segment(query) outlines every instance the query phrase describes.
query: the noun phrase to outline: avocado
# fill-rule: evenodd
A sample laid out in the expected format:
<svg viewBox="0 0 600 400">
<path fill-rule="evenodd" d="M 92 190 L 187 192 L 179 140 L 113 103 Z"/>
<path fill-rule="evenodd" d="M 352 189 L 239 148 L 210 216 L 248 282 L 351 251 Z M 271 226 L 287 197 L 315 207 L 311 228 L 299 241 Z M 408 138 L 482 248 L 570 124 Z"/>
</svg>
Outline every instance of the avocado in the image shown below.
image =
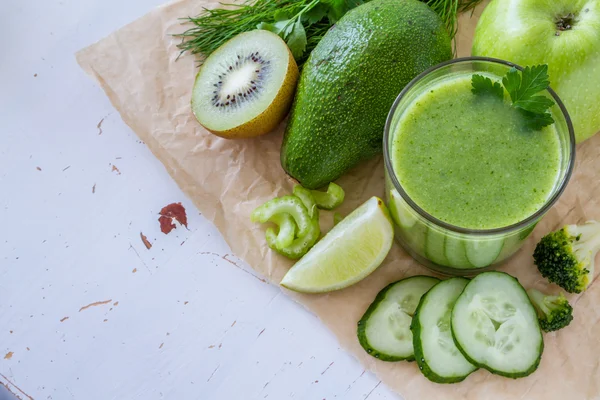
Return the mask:
<svg viewBox="0 0 600 400">
<path fill-rule="evenodd" d="M 302 70 L 297 92 L 282 144 L 281 161 L 284 170 L 308 189 L 318 188 L 336 179 L 359 162 L 373 157 L 382 152 L 384 124 L 389 111 L 394 101 L 403 88 L 417 75 L 432 66 L 449 59 L 453 56 L 450 38 L 440 18 L 425 4 L 417 0 L 373 0 L 350 11 L 327 32 L 313 51 Z"/>
</svg>

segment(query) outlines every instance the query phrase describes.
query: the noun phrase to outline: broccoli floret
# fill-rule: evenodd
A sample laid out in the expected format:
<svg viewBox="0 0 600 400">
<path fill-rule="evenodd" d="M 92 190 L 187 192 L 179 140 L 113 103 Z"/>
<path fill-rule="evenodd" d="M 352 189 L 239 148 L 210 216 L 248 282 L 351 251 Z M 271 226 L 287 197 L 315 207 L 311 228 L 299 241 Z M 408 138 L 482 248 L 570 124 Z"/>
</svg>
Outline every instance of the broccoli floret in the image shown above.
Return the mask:
<svg viewBox="0 0 600 400">
<path fill-rule="evenodd" d="M 547 332 L 555 331 L 566 327 L 573 320 L 573 309 L 562 293 L 557 296 L 551 295 L 547 295 L 535 289 L 528 290 L 528 294 L 537 312 L 539 324 L 541 329 Z"/>
<path fill-rule="evenodd" d="M 595 221 L 589 221 L 582 225 L 568 225 L 557 231 L 550 233 L 543 237 L 536 247 L 533 256 L 535 263 L 543 277 L 560 286 L 567 291 L 573 293 L 579 293 L 585 290 L 592 281 L 594 270 L 594 258 L 600 247 L 600 223 Z"/>
</svg>

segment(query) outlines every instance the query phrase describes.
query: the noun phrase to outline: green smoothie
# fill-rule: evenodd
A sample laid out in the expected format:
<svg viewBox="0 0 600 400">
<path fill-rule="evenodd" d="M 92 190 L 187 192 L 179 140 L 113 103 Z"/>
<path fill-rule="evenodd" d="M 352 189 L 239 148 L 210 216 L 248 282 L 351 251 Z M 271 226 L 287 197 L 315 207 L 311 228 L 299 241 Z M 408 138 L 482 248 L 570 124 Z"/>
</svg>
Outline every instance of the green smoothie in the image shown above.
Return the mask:
<svg viewBox="0 0 600 400">
<path fill-rule="evenodd" d="M 560 177 L 561 159 L 560 138 L 553 124 L 537 132 L 526 127 L 522 115 L 507 101 L 503 102 L 493 97 L 471 93 L 471 72 L 458 75 L 451 75 L 431 87 L 410 104 L 396 125 L 392 138 L 390 153 L 394 171 L 401 185 L 412 200 L 431 215 L 449 224 L 464 228 L 479 229 L 500 228 L 520 222 L 540 209 L 551 195 Z"/>
</svg>

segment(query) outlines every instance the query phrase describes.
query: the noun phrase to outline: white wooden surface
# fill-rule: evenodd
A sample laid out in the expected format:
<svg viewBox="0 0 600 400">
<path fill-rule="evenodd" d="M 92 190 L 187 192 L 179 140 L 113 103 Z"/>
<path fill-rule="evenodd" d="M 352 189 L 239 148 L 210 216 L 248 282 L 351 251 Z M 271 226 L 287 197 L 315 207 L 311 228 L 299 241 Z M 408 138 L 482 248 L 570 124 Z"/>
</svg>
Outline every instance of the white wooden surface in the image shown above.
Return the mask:
<svg viewBox="0 0 600 400">
<path fill-rule="evenodd" d="M 215 228 L 201 216 L 145 146 L 121 120 L 104 95 L 76 65 L 73 53 L 147 12 L 163 0 L 1 0 L 0 23 L 0 400 L 10 391 L 20 399 L 103 399 L 334 399 L 394 399 L 398 398 L 338 346 L 334 338 L 312 315 L 255 276 L 248 266 L 233 256 Z M 181 201 L 188 210 L 189 230 L 179 228 L 166 236 L 160 232 L 156 214 L 165 204 Z M 140 239 L 142 231 L 154 245 L 147 251 Z"/>
</svg>

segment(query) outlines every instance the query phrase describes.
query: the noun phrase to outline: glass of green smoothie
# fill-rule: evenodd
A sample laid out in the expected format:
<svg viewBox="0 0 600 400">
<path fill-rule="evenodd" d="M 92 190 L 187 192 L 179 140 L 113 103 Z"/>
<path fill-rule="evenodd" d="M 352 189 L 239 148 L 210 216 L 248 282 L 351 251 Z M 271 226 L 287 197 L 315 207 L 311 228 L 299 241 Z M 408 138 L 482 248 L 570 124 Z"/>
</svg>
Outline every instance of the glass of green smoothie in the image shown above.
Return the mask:
<svg viewBox="0 0 600 400">
<path fill-rule="evenodd" d="M 471 93 L 472 74 L 479 74 L 499 83 L 512 67 L 522 70 L 519 66 L 497 59 L 472 57 L 452 60 L 438 65 L 418 76 L 405 87 L 390 110 L 384 133 L 384 157 L 386 173 L 386 197 L 395 226 L 396 239 L 417 261 L 439 272 L 456 275 L 469 275 L 498 265 L 517 251 L 542 217 L 556 201 L 565 189 L 572 172 L 575 154 L 575 137 L 568 113 L 558 96 L 550 88 L 541 93 L 556 102 L 550 111 L 555 123 L 536 131 L 525 123 L 523 114 L 513 107 L 507 94 L 504 99 Z"/>
</svg>

